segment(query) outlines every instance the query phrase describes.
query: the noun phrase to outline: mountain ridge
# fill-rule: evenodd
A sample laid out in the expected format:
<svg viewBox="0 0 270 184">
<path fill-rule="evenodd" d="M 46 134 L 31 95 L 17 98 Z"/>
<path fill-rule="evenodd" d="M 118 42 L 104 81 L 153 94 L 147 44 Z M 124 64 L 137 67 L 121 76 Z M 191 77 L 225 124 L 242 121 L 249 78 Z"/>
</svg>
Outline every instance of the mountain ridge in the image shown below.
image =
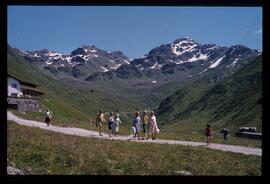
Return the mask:
<svg viewBox="0 0 270 184">
<path fill-rule="evenodd" d="M 227 67 L 231 67 L 237 64 L 242 59 L 248 56 L 261 53 L 257 49 L 252 50 L 243 45 L 233 45 L 230 47 L 224 47 L 213 44 L 200 44 L 188 37 L 177 39 L 171 43 L 167 44 L 163 44 L 150 50 L 149 52 L 142 57 L 131 60 L 120 51 L 107 51 L 100 49 L 93 45 L 83 45 L 67 54 L 63 54 L 45 49 L 34 51 L 22 51 L 17 49 L 18 52 L 31 62 L 39 61 L 44 62 L 47 67 L 55 66 L 60 67 L 66 66 L 67 63 L 73 67 L 91 62 L 100 66 L 98 71 L 97 66 L 95 72 L 106 72 L 110 70 L 115 70 L 122 65 L 129 64 L 135 65 L 140 71 L 147 70 L 160 69 L 170 63 L 174 63 L 177 65 L 190 62 L 201 61 L 206 61 L 201 66 L 207 65 L 208 69 L 217 67 L 220 64 L 226 63 L 226 61 L 222 61 L 224 57 L 228 57 Z M 202 73 L 206 71 L 207 67 L 202 67 Z M 221 61 L 217 62 L 221 57 Z M 213 65 L 214 61 L 217 64 Z"/>
</svg>

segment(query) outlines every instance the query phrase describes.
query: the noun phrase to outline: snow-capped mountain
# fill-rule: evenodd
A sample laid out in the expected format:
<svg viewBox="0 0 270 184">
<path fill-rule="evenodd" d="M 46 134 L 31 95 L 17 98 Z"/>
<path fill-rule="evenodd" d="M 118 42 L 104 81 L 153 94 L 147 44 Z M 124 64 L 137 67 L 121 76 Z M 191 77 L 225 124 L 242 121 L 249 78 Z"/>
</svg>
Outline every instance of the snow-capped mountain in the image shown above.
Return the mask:
<svg viewBox="0 0 270 184">
<path fill-rule="evenodd" d="M 104 72 L 104 74 L 100 74 L 96 73 L 87 77 L 86 80 L 111 79 L 114 77 L 123 78 L 130 78 L 129 73 L 137 74 L 132 77 L 142 77 L 143 75 L 149 78 L 156 79 L 155 81 L 166 80 L 185 80 L 206 74 L 210 72 L 216 71 L 220 72 L 220 77 L 222 80 L 222 73 L 232 73 L 248 62 L 247 58 L 260 54 L 260 51 L 256 50 L 252 50 L 242 45 L 236 45 L 229 47 L 225 47 L 212 44 L 200 44 L 188 37 L 178 39 L 171 43 L 170 44 L 162 45 L 153 49 L 147 54 L 140 58 L 133 60 L 130 64 L 135 67 L 124 67 L 120 66 L 116 71 Z"/>
<path fill-rule="evenodd" d="M 20 51 L 20 54 L 24 56 L 28 61 L 33 62 L 40 62 L 44 64 L 45 69 L 53 68 L 57 70 L 60 67 L 74 67 L 82 65 L 91 65 L 97 71 L 105 72 L 112 69 L 116 69 L 120 66 L 126 64 L 130 64 L 131 60 L 120 51 L 113 51 L 115 52 L 101 50 L 94 46 L 83 45 L 68 54 L 63 54 L 52 51 L 45 49 L 37 51 Z"/>
<path fill-rule="evenodd" d="M 161 69 L 168 64 L 172 64 L 180 65 L 186 63 L 198 62 L 198 61 L 202 62 L 201 65 L 203 69 L 202 72 L 208 68 L 214 68 L 220 65 L 227 65 L 228 67 L 236 65 L 240 61 L 250 56 L 259 54 L 260 52 L 257 50 L 252 50 L 242 45 L 237 45 L 230 47 L 224 47 L 212 44 L 206 44 L 202 45 L 188 37 L 184 38 L 178 39 L 173 42 L 173 43 L 162 45 L 151 50 L 148 54 L 144 55 L 144 57 L 133 60 L 132 64 L 136 65 L 140 70 Z"/>
<path fill-rule="evenodd" d="M 248 62 L 248 58 L 261 54 L 260 51 L 250 49 L 242 45 L 235 45 L 230 47 L 226 47 L 213 44 L 201 44 L 188 37 L 178 39 L 171 43 L 162 45 L 153 49 L 147 54 L 140 58 L 135 59 L 132 61 L 120 51 L 111 52 L 102 50 L 94 46 L 83 45 L 68 54 L 62 54 L 44 49 L 37 51 L 18 51 L 29 61 L 42 63 L 43 69 L 64 78 L 63 73 L 70 75 L 70 74 L 74 77 L 89 81 L 102 80 L 109 80 L 115 78 L 123 78 L 127 79 L 132 78 L 140 78 L 144 76 L 152 79 L 158 82 L 164 78 L 167 80 L 183 80 L 206 74 L 213 71 L 218 71 L 221 73 L 231 72 L 232 73 Z"/>
</svg>

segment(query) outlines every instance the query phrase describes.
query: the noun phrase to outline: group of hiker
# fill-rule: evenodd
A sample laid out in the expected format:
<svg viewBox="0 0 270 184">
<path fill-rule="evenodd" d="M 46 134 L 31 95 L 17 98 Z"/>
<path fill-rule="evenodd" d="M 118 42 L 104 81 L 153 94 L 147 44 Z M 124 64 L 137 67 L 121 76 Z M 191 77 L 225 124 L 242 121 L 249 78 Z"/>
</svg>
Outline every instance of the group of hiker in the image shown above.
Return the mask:
<svg viewBox="0 0 270 184">
<path fill-rule="evenodd" d="M 142 120 L 141 120 L 139 112 L 135 112 L 135 116 L 133 120 L 132 126 L 132 130 L 134 134 L 134 138 L 136 138 L 136 135 L 139 141 L 140 139 L 140 137 L 141 125 L 143 130 L 144 135 L 145 136 L 141 138 L 142 140 L 149 139 L 149 135 L 151 135 L 152 140 L 155 140 L 157 135 L 160 131 L 157 125 L 156 117 L 154 111 L 151 111 L 150 114 L 150 118 L 147 114 L 147 111 L 144 111 L 143 113 Z"/>
<path fill-rule="evenodd" d="M 143 115 L 141 120 L 141 118 L 139 112 L 134 112 L 134 117 L 132 121 L 132 125 L 131 129 L 134 136 L 133 138 L 138 138 L 138 140 L 142 140 L 149 139 L 149 135 L 151 136 L 152 140 L 155 140 L 157 135 L 160 131 L 157 125 L 156 118 L 156 117 L 153 111 L 150 112 L 150 118 L 147 114 L 147 111 L 144 111 Z M 119 111 L 115 112 L 117 113 L 110 112 L 108 120 L 108 124 L 109 136 L 111 139 L 112 135 L 116 136 L 119 131 L 119 127 L 122 122 L 120 119 L 119 115 Z M 96 127 L 98 127 L 99 131 L 99 136 L 103 136 L 102 133 L 102 129 L 106 121 L 105 116 L 103 110 L 100 110 L 96 118 Z M 140 136 L 141 129 L 143 130 L 144 136 Z"/>
<path fill-rule="evenodd" d="M 115 112 L 117 113 L 110 112 L 108 120 L 108 123 L 109 137 L 112 137 L 112 135 L 117 136 L 117 134 L 119 131 L 119 127 L 122 122 L 119 117 L 119 111 Z M 101 111 L 97 114 L 96 121 L 96 127 L 98 127 L 99 131 L 99 135 L 102 136 L 103 136 L 101 132 L 102 132 L 102 129 L 106 121 L 104 112 L 102 111 L 104 110 L 99 110 Z"/>
<path fill-rule="evenodd" d="M 134 117 L 132 121 L 132 125 L 131 129 L 133 134 L 133 138 L 138 138 L 138 140 L 148 140 L 150 136 L 151 140 L 155 140 L 157 135 L 160 131 L 158 127 L 155 113 L 152 111 L 150 112 L 150 116 L 147 115 L 147 111 L 144 111 L 142 117 L 140 117 L 140 113 L 138 112 L 134 112 Z M 111 112 L 109 113 L 108 122 L 109 137 L 111 138 L 114 134 L 116 137 L 119 131 L 120 125 L 122 122 L 120 119 L 119 115 L 119 111 L 114 112 L 116 113 Z M 102 134 L 102 130 L 106 121 L 105 117 L 105 113 L 101 110 L 100 110 L 96 117 L 96 127 L 98 127 L 99 131 L 99 136 L 103 136 Z M 210 124 L 207 124 L 205 130 L 206 141 L 207 145 L 209 145 L 214 132 L 213 131 Z M 45 123 L 49 126 L 52 118 L 54 114 L 47 109 L 45 111 Z M 229 134 L 229 130 L 225 128 L 220 131 L 221 134 L 223 134 L 224 140 L 227 140 L 227 135 Z M 141 134 L 141 129 L 143 132 L 143 137 Z"/>
</svg>

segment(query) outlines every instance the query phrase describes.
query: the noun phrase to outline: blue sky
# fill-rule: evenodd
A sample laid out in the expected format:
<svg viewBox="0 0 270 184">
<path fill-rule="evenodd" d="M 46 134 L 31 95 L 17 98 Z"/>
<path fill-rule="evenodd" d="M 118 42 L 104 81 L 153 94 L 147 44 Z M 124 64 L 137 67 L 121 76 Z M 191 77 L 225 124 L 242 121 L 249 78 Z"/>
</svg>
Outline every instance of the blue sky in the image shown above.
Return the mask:
<svg viewBox="0 0 270 184">
<path fill-rule="evenodd" d="M 152 49 L 162 44 L 170 43 L 179 38 L 187 36 L 202 44 L 211 43 L 226 46 L 241 44 L 253 49 L 262 49 L 262 7 L 147 7 L 133 6 L 125 7 L 115 6 L 99 7 L 90 6 L 8 6 L 8 43 L 12 46 L 24 50 L 38 50 L 44 48 L 62 53 L 69 53 L 83 44 L 90 45 L 94 45 L 101 49 L 112 51 L 120 50 L 125 54 L 132 59 L 140 57 L 147 53 Z"/>
</svg>

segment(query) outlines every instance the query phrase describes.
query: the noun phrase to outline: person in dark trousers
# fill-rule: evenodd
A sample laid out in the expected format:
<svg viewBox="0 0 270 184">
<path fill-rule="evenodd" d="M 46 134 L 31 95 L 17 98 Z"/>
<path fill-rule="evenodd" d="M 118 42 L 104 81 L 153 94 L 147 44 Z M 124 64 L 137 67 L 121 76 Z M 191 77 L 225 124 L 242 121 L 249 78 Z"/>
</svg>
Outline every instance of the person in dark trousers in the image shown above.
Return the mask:
<svg viewBox="0 0 270 184">
<path fill-rule="evenodd" d="M 210 145 L 210 141 L 212 136 L 212 132 L 211 125 L 209 124 L 207 124 L 207 126 L 205 130 L 206 140 L 207 145 Z"/>
<path fill-rule="evenodd" d="M 223 135 L 224 140 L 228 140 L 227 135 L 229 134 L 229 130 L 225 128 L 224 127 L 221 131 L 221 132 Z"/>
<path fill-rule="evenodd" d="M 47 125 L 48 127 L 50 124 L 50 122 L 52 117 L 52 113 L 47 109 L 45 111 L 45 122 Z"/>
<path fill-rule="evenodd" d="M 109 133 L 109 137 L 111 137 L 113 132 L 113 126 L 115 122 L 114 119 L 114 117 L 112 112 L 110 112 L 109 117 L 108 125 Z"/>
</svg>

